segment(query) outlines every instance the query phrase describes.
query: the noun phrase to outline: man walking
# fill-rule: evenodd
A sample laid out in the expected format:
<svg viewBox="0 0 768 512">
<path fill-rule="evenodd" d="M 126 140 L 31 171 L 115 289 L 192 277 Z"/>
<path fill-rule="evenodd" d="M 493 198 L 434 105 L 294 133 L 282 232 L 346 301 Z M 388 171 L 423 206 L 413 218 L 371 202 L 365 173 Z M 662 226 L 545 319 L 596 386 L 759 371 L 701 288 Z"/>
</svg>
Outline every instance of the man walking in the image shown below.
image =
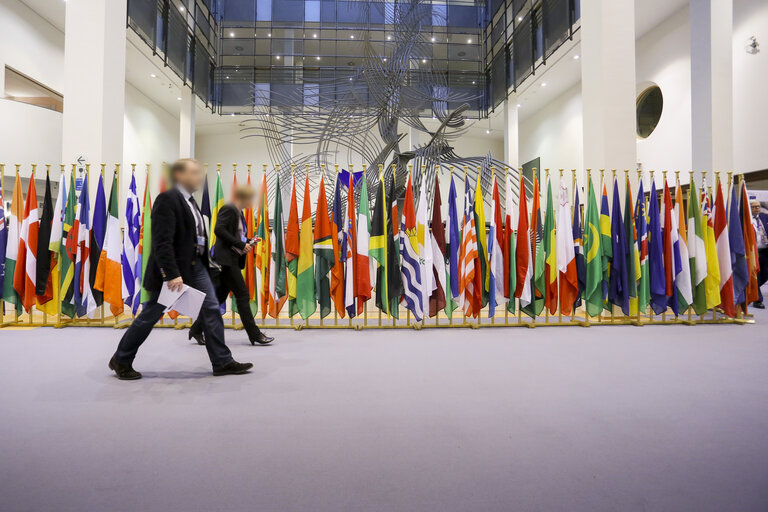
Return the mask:
<svg viewBox="0 0 768 512">
<path fill-rule="evenodd" d="M 758 290 L 759 294 L 757 302 L 753 303 L 753 307 L 760 309 L 764 309 L 763 296 L 760 289 L 768 280 L 768 214 L 762 212 L 760 202 L 756 199 L 752 199 L 750 203 L 755 231 L 758 254 L 758 260 L 760 269 L 758 276 Z"/>
<path fill-rule="evenodd" d="M 171 165 L 170 172 L 174 187 L 158 196 L 152 211 L 152 244 L 143 284 L 150 293 L 150 299 L 144 304 L 141 312 L 126 331 L 109 363 L 109 368 L 115 371 L 119 380 L 140 380 L 141 374 L 133 369 L 132 364 L 137 352 L 163 314 L 165 307 L 157 302 L 161 287 L 167 286 L 174 291 L 181 290 L 184 284 L 201 291 L 206 294 L 198 319 L 206 338 L 206 347 L 215 376 L 246 373 L 254 365 L 235 361 L 224 340 L 224 327 L 218 301 L 208 272 L 207 235 L 202 216 L 192 194 L 201 188 L 205 177 L 197 161 L 190 159 L 181 159 Z"/>
</svg>

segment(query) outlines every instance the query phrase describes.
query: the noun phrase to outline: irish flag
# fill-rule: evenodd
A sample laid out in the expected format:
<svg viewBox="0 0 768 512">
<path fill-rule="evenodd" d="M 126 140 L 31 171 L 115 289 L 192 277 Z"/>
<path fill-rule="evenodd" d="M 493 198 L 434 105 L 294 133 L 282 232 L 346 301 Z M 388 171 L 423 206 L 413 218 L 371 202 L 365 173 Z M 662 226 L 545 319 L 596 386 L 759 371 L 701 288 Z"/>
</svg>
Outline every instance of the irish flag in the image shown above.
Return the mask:
<svg viewBox="0 0 768 512">
<path fill-rule="evenodd" d="M 34 173 L 30 177 L 22 223 L 18 243 L 17 258 L 14 270 L 14 287 L 25 310 L 29 312 L 35 301 L 36 273 L 36 259 L 39 223 Z"/>
<path fill-rule="evenodd" d="M 122 236 L 118 214 L 118 203 L 117 176 L 112 181 L 112 185 L 109 199 L 105 237 L 100 256 L 96 273 L 95 288 L 104 293 L 104 299 L 110 306 L 110 310 L 115 317 L 123 313 L 123 291 L 121 259 L 122 255 Z"/>
</svg>

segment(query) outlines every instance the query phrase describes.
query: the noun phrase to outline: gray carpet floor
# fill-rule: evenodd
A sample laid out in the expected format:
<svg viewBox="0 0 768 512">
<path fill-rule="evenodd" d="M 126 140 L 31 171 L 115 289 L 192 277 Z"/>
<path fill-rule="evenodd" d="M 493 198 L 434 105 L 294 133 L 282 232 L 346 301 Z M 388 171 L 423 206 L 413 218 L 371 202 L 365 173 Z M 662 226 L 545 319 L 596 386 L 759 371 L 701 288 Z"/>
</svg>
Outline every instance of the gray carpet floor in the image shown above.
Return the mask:
<svg viewBox="0 0 768 512">
<path fill-rule="evenodd" d="M 135 365 L 146 377 L 139 382 L 122 382 L 112 377 L 106 365 L 122 331 L 81 328 L 0 331 L 0 501 L 1 511 L 257 511 L 262 512 L 423 511 L 697 511 L 767 511 L 768 499 L 768 315 L 760 311 L 757 326 L 563 328 L 399 331 L 272 331 L 279 338 L 273 347 L 250 347 L 243 332 L 226 331 L 236 359 L 256 364 L 251 375 L 212 378 L 204 349 L 188 342 L 184 331 L 156 330 L 141 351 Z"/>
</svg>

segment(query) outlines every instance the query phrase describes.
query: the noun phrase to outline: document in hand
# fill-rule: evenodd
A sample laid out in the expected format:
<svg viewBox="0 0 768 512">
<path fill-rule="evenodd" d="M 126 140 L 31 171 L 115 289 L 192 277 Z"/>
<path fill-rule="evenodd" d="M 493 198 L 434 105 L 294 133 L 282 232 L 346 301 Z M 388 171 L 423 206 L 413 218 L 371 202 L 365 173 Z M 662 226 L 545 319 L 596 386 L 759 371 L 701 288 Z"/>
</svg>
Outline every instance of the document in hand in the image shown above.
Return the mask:
<svg viewBox="0 0 768 512">
<path fill-rule="evenodd" d="M 205 293 L 194 288 L 184 285 L 181 291 L 172 291 L 164 284 L 158 298 L 158 303 L 166 307 L 165 311 L 176 310 L 179 314 L 187 316 L 193 320 L 197 318 L 205 297 Z"/>
</svg>

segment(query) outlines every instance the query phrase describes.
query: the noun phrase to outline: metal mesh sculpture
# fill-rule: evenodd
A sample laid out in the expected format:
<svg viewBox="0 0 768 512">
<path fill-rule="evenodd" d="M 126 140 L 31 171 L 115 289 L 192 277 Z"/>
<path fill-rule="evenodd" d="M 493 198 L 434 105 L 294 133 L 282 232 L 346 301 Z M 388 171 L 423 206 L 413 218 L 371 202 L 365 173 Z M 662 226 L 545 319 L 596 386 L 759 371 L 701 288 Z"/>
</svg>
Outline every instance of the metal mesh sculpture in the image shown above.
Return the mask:
<svg viewBox="0 0 768 512">
<path fill-rule="evenodd" d="M 358 40 L 364 47 L 364 62 L 348 77 L 330 79 L 314 87 L 292 88 L 287 92 L 278 92 L 275 87 L 267 91 L 254 84 L 253 116 L 245 121 L 244 137 L 262 137 L 266 140 L 270 159 L 273 165 L 279 164 L 285 194 L 290 186 L 290 163 L 296 164 L 296 177 L 301 180 L 308 171 L 311 184 L 318 185 L 321 166 L 329 167 L 338 162 L 355 161 L 354 155 L 368 163 L 367 176 L 369 193 L 373 199 L 380 176 L 379 165 L 384 167 L 384 180 L 394 180 L 396 197 L 403 197 L 409 165 L 413 165 L 416 194 L 426 179 L 427 195 L 431 202 L 437 168 L 448 169 L 451 165 L 463 174 L 465 165 L 470 179 L 477 179 L 479 167 L 483 192 L 490 192 L 492 166 L 503 180 L 505 163 L 486 156 L 459 156 L 451 144 L 465 134 L 470 125 L 464 115 L 469 107 L 467 102 L 478 97 L 476 91 L 470 94 L 453 91 L 448 87 L 447 73 L 431 68 L 428 57 L 431 51 L 428 39 L 435 16 L 431 2 L 420 0 L 389 1 L 381 0 L 359 0 L 363 14 L 360 25 L 364 26 L 374 10 L 392 29 L 387 41 L 372 41 L 363 29 Z M 420 131 L 428 141 L 415 147 L 404 147 L 405 129 Z M 440 123 L 437 129 L 429 130 L 421 120 L 430 113 Z M 269 188 L 274 189 L 274 173 L 270 173 Z M 461 105 L 451 111 L 448 105 Z M 296 147 L 308 150 L 297 152 Z"/>
</svg>

